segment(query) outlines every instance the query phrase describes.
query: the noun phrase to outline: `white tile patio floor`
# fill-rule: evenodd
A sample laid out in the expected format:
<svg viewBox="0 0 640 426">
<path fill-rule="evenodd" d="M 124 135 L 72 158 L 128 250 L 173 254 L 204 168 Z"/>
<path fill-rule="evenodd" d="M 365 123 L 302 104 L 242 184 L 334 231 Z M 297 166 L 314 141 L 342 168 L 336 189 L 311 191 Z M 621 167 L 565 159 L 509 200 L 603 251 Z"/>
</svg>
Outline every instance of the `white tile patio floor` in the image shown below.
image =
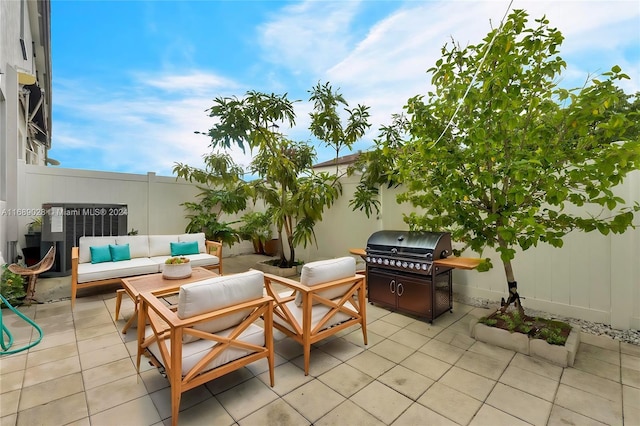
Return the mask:
<svg viewBox="0 0 640 426">
<path fill-rule="evenodd" d="M 456 303 L 452 313 L 445 313 L 432 323 L 367 305 L 369 346 L 363 346 L 361 329 L 349 329 L 337 338 L 326 340 L 312 349 L 310 375 L 304 377 L 301 346 L 277 333 L 275 387 L 269 387 L 266 361 L 257 363 L 186 393 L 181 400 L 180 425 L 529 425 L 640 425 L 640 347 L 584 333 L 574 367 L 563 368 L 517 353 L 477 342 L 468 336 L 469 319 L 486 314 L 485 310 Z M 120 333 L 124 320 L 114 321 L 115 292 L 82 293 L 73 312 L 69 300 L 35 305 L 22 309 L 44 329 L 44 340 L 29 350 L 0 358 L 0 425 L 170 425 L 170 399 L 168 381 L 155 369 L 145 363 L 139 375 L 135 371 L 135 328 L 125 335 Z M 15 337 L 14 348 L 19 348 L 38 336 L 34 329 L 5 309 L 2 320 Z M 256 263 L 251 255 L 225 259 L 225 273 L 239 272 Z M 122 307 L 125 314 L 132 311 L 132 304 Z M 44 279 L 38 285 L 43 292 L 47 285 Z"/>
</svg>

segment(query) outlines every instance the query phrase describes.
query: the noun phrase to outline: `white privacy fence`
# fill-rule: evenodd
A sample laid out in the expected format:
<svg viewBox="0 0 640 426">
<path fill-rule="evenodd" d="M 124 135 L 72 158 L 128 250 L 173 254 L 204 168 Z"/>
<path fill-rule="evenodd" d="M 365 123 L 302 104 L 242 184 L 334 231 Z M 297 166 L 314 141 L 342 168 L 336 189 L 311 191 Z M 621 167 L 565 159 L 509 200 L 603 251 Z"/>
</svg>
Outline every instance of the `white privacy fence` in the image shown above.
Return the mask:
<svg viewBox="0 0 640 426">
<path fill-rule="evenodd" d="M 577 232 L 566 236 L 564 247 L 560 249 L 543 244 L 518 254 L 513 264 L 524 306 L 557 314 L 610 324 L 616 328 L 629 328 L 640 329 L 640 228 L 628 230 L 625 234 L 604 236 L 596 232 L 586 234 Z M 172 177 L 161 177 L 151 173 L 144 175 L 99 172 L 69 169 L 22 165 L 24 179 L 19 183 L 17 208 L 34 209 L 46 203 L 79 203 L 126 204 L 128 208 L 128 230 L 135 229 L 141 234 L 173 234 L 183 232 L 188 222 L 187 213 L 180 203 L 194 200 L 199 191 L 195 185 Z M 343 179 L 343 196 L 325 213 L 323 221 L 316 226 L 317 245 L 296 248 L 296 256 L 299 260 L 308 261 L 347 255 L 350 248 L 364 248 L 368 237 L 377 230 L 390 229 L 407 229 L 402 214 L 412 212 L 411 206 L 396 204 L 397 189 L 381 189 L 381 214 L 368 219 L 363 213 L 351 211 L 349 204 L 358 182 L 354 177 Z M 494 252 L 485 252 L 482 256 L 491 258 L 494 267 L 490 272 L 454 271 L 454 292 L 468 296 L 497 300 L 506 296 L 506 282 L 499 255 Z M 618 190 L 621 197 L 630 202 L 640 202 L 640 171 L 636 171 Z M 13 229 L 8 229 L 8 237 L 17 235 L 18 241 L 24 244 L 23 235 L 32 217 L 19 217 Z M 224 249 L 225 256 L 251 252 L 253 248 L 248 241 Z M 476 253 L 464 253 L 465 257 L 478 257 Z M 636 217 L 635 224 L 640 226 L 640 218 Z M 237 218 L 223 217 L 226 222 Z"/>
</svg>

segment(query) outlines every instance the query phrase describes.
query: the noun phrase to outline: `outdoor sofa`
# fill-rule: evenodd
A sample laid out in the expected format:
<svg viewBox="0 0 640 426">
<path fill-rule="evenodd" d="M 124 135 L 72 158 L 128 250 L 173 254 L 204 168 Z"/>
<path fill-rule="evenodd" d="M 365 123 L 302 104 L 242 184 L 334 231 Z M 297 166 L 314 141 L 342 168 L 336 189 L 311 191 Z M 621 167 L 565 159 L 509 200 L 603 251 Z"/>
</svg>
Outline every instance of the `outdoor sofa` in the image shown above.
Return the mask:
<svg viewBox="0 0 640 426">
<path fill-rule="evenodd" d="M 193 234 L 159 235 L 130 235 L 124 236 L 80 237 L 78 246 L 72 248 L 72 279 L 71 302 L 73 310 L 78 289 L 110 284 L 121 283 L 121 278 L 162 272 L 166 259 L 173 256 L 177 256 L 189 258 L 192 267 L 202 267 L 213 270 L 222 276 L 222 243 L 206 240 L 203 232 Z"/>
</svg>

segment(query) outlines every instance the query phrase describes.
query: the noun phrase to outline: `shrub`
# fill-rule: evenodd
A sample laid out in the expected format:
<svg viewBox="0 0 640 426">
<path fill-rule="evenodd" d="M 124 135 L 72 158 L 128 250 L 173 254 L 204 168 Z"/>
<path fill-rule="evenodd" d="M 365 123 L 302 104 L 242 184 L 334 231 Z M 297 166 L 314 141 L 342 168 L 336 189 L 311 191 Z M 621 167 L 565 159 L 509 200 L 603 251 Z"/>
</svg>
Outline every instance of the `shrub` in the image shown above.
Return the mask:
<svg viewBox="0 0 640 426">
<path fill-rule="evenodd" d="M 12 305 L 18 305 L 22 303 L 22 299 L 27 295 L 24 286 L 24 278 L 20 275 L 11 272 L 8 268 L 8 264 L 4 264 L 2 267 L 2 272 L 0 278 L 0 294 Z M 0 305 L 4 305 L 3 301 Z"/>
</svg>

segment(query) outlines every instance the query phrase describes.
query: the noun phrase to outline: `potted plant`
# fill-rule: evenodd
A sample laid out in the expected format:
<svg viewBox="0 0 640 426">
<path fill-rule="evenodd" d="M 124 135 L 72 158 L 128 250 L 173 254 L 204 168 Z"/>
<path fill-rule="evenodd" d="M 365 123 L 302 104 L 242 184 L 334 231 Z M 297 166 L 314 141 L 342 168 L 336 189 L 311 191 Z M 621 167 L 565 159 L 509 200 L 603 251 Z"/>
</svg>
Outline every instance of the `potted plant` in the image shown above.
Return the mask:
<svg viewBox="0 0 640 426">
<path fill-rule="evenodd" d="M 185 257 L 169 257 L 165 262 L 163 269 L 163 278 L 168 279 L 179 279 L 186 278 L 192 275 L 192 271 L 191 264 L 189 259 Z"/>
<path fill-rule="evenodd" d="M 27 226 L 27 234 L 25 234 L 25 239 L 26 247 L 36 247 L 40 249 L 41 236 L 42 224 L 42 217 L 35 217 Z"/>
<path fill-rule="evenodd" d="M 31 234 L 37 234 L 41 233 L 43 220 L 42 216 L 38 216 L 33 219 L 28 225 L 28 233 Z"/>
<path fill-rule="evenodd" d="M 241 220 L 244 224 L 237 229 L 240 239 L 252 241 L 255 253 L 261 254 L 265 254 L 265 246 L 268 241 L 272 239 L 272 218 L 270 212 L 249 212 L 242 216 Z"/>
</svg>

